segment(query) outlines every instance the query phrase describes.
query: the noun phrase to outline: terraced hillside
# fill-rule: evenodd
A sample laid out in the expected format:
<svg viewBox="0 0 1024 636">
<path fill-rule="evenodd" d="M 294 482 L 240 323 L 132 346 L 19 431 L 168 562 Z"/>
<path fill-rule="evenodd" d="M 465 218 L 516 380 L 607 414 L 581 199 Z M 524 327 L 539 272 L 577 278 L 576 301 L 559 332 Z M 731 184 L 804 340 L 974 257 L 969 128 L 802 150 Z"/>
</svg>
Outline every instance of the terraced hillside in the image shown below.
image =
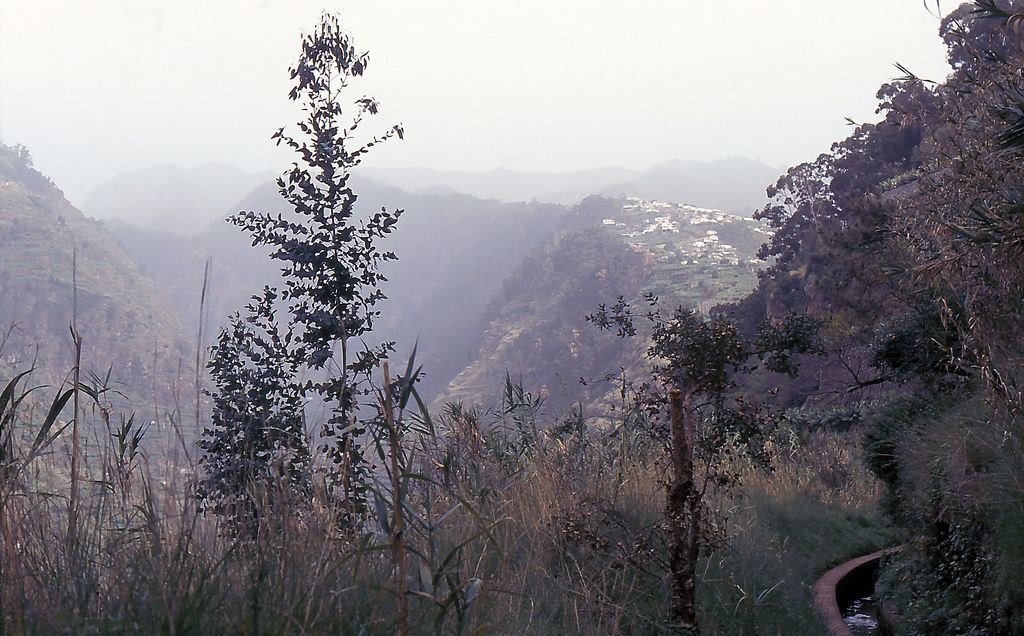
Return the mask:
<svg viewBox="0 0 1024 636">
<path fill-rule="evenodd" d="M 94 373 L 104 377 L 108 368 L 113 369 L 112 382 L 135 406 L 147 405 L 148 412 L 169 406 L 177 389 L 187 384 L 180 376 L 189 366 L 189 350 L 178 319 L 160 302 L 153 282 L 138 272 L 132 261 L 122 252 L 100 223 L 86 217 L 66 200 L 60 190 L 45 176 L 33 169 L 27 149 L 0 146 L 0 371 L 6 376 L 35 367 L 34 382 L 61 383 L 75 364 L 70 325 L 76 317 L 83 344 L 82 359 L 83 379 Z"/>
<path fill-rule="evenodd" d="M 476 358 L 449 385 L 444 399 L 485 404 L 493 403 L 508 373 L 546 401 L 549 414 L 563 414 L 571 407 L 606 400 L 611 387 L 603 378 L 641 369 L 643 343 L 620 341 L 599 332 L 584 320 L 601 303 L 613 303 L 618 296 L 637 301 L 646 291 L 656 293 L 665 304 L 705 309 L 746 296 L 757 284 L 755 252 L 767 234 L 759 223 L 721 211 L 653 201 L 589 197 L 572 211 L 556 236 L 532 252 L 509 279 L 489 310 L 487 331 Z"/>
</svg>

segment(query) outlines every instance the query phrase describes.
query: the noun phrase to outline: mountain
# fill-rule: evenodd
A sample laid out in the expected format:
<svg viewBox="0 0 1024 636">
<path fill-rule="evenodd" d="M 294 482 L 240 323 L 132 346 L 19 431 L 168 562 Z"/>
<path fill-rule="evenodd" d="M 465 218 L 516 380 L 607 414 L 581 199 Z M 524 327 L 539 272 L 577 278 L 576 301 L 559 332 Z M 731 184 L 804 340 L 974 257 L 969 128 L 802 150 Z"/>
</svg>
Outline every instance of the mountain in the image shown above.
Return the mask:
<svg viewBox="0 0 1024 636">
<path fill-rule="evenodd" d="M 400 360 L 418 343 L 417 356 L 426 371 L 420 390 L 427 399 L 452 397 L 483 401 L 491 399 L 506 370 L 525 373 L 561 407 L 578 400 L 578 376 L 613 371 L 623 351 L 598 342 L 596 332 L 582 324 L 583 315 L 622 294 L 635 299 L 646 289 L 688 306 L 701 307 L 736 299 L 753 287 L 754 273 L 749 260 L 767 236 L 760 224 L 705 204 L 677 205 L 637 197 L 591 198 L 571 211 L 558 204 L 509 202 L 446 191 L 408 191 L 375 181 L 404 174 L 419 186 L 446 175 L 430 171 L 361 171 L 350 180 L 359 196 L 356 213 L 365 215 L 382 207 L 407 210 L 383 247 L 398 254 L 399 260 L 385 265 L 387 300 L 381 304 L 372 339 L 396 341 Z M 264 285 L 278 282 L 278 269 L 265 250 L 252 248 L 249 238 L 228 223 L 211 203 L 195 217 L 216 219 L 189 238 L 112 219 L 106 225 L 143 274 L 153 279 L 189 334 L 197 335 L 205 264 L 209 258 L 212 267 L 205 299 L 205 342 Z M 726 189 L 716 185 L 744 167 L 749 185 L 761 177 L 759 163 L 734 161 L 705 164 L 674 162 L 639 173 L 614 169 L 548 177 L 549 191 L 566 186 L 666 193 L 694 192 L 700 202 L 725 198 Z M 537 185 L 541 175 L 466 173 L 456 185 L 505 190 L 505 194 Z M 225 208 L 276 211 L 288 208 L 268 179 Z M 534 346 L 507 348 L 508 333 L 534 334 Z M 571 349 L 592 357 L 588 362 L 563 356 Z M 110 189 L 110 199 L 130 198 Z M 745 187 L 733 188 L 737 202 Z M 139 202 L 154 198 L 138 192 Z M 182 182 L 182 189 L 202 189 Z"/>
<path fill-rule="evenodd" d="M 216 328 L 225 323 L 230 314 L 245 307 L 250 297 L 261 289 L 263 285 L 277 282 L 278 271 L 265 252 L 252 247 L 246 237 L 222 220 L 211 224 L 194 236 L 185 237 L 170 232 L 143 228 L 117 220 L 102 222 L 120 248 L 133 261 L 140 272 L 156 282 L 162 299 L 193 339 L 198 335 L 200 304 L 207 319 L 204 323 L 205 336 L 210 336 Z M 204 298 L 204 276 L 208 259 L 210 264 Z M 212 338 L 204 337 L 204 343 L 209 344 Z"/>
<path fill-rule="evenodd" d="M 190 350 L 177 317 L 162 302 L 152 281 L 143 276 L 102 226 L 71 205 L 51 181 L 32 167 L 30 155 L 24 148 L 0 146 L 0 350 L 0 367 L 6 377 L 36 367 L 33 382 L 60 383 L 75 364 L 69 325 L 76 321 L 83 342 L 82 359 L 83 379 L 93 372 L 102 376 L 111 367 L 119 389 L 137 404 L 169 404 L 183 360 L 187 370 Z"/>
<path fill-rule="evenodd" d="M 386 264 L 384 272 L 390 280 L 383 287 L 389 298 L 380 305 L 382 316 L 376 321 L 373 338 L 397 341 L 401 360 L 418 340 L 417 358 L 427 371 L 419 390 L 431 398 L 474 358 L 485 326 L 483 313 L 504 282 L 533 248 L 550 238 L 566 210 L 561 206 L 538 203 L 505 203 L 458 194 L 414 194 L 353 177 L 353 189 L 360 194 L 357 206 L 362 215 L 383 207 L 406 210 L 395 231 L 381 246 L 396 253 L 400 260 Z M 220 219 L 189 238 L 118 222 L 107 222 L 123 250 L 154 280 L 190 334 L 197 334 L 204 265 L 209 257 L 212 264 L 206 303 L 207 333 L 212 334 L 232 312 L 243 309 L 252 293 L 278 280 L 278 269 L 265 250 L 253 249 L 246 234 Z M 274 184 L 265 182 L 234 204 L 233 209 L 286 210 Z"/>
<path fill-rule="evenodd" d="M 628 196 L 671 201 L 682 201 L 703 207 L 718 208 L 746 215 L 765 203 L 765 190 L 778 176 L 779 170 L 755 161 L 740 159 L 728 159 L 712 162 L 674 161 L 660 164 L 646 170 L 634 170 L 614 167 L 562 173 L 522 172 L 503 169 L 487 171 L 445 171 L 421 168 L 360 168 L 360 173 L 372 179 L 413 192 L 460 192 L 482 198 L 492 198 L 508 202 L 534 200 L 571 205 L 592 194 L 602 194 L 610 196 Z"/>
<path fill-rule="evenodd" d="M 495 199 L 506 202 L 529 201 L 534 200 L 569 205 L 610 185 L 634 179 L 639 175 L 640 171 L 614 167 L 562 173 L 527 172 L 502 169 L 483 171 L 447 171 L 428 168 L 380 168 L 360 167 L 360 174 L 379 182 L 384 183 L 415 193 L 461 193 L 484 199 Z"/>
<path fill-rule="evenodd" d="M 376 333 L 399 344 L 399 359 L 418 341 L 417 357 L 427 373 L 420 391 L 430 399 L 473 359 L 486 325 L 484 313 L 488 305 L 502 290 L 503 283 L 529 256 L 533 249 L 552 237 L 567 211 L 562 206 L 540 203 L 501 203 L 458 194 L 417 195 L 390 188 L 373 188 L 368 183 L 359 190 L 367 211 L 384 206 L 406 210 L 388 245 L 400 258 L 383 269 L 389 280 L 384 288 L 389 298 L 381 306 L 382 315 L 376 326 Z"/>
<path fill-rule="evenodd" d="M 162 165 L 120 175 L 96 187 L 86 198 L 82 204 L 83 211 L 97 218 L 118 220 L 149 229 L 187 236 L 193 235 L 213 220 L 227 214 L 240 199 L 260 184 L 270 179 L 269 174 L 251 174 L 224 163 L 210 163 L 191 168 Z"/>
<path fill-rule="evenodd" d="M 715 305 L 744 298 L 757 284 L 754 254 L 767 235 L 763 227 L 754 221 L 717 210 L 633 198 L 613 199 L 595 196 L 585 199 L 569 213 L 556 234 L 530 254 L 504 284 L 488 309 L 485 334 L 475 359 L 447 386 L 444 399 L 493 406 L 507 375 L 524 383 L 524 388 L 545 398 L 547 415 L 562 415 L 581 403 L 585 407 L 607 400 L 614 388 L 605 380 L 626 370 L 629 377 L 639 377 L 646 345 L 638 338 L 627 342 L 600 331 L 584 319 L 602 304 L 612 304 L 620 296 L 635 304 L 645 292 L 657 294 L 666 310 L 678 305 L 706 310 Z"/>
</svg>

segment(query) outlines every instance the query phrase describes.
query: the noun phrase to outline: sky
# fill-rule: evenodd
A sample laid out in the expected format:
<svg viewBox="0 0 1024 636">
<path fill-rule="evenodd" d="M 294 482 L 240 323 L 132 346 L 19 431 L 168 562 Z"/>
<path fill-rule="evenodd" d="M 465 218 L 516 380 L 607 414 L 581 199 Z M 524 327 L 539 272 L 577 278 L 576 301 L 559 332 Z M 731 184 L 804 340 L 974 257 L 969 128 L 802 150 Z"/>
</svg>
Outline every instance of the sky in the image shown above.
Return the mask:
<svg viewBox="0 0 1024 636">
<path fill-rule="evenodd" d="M 297 60 L 301 33 L 312 30 L 324 10 L 337 12 L 358 48 L 371 53 L 366 79 L 352 88 L 351 99 L 370 93 L 382 103 L 374 124 L 382 131 L 396 123 L 404 125 L 405 139 L 378 147 L 366 160 L 372 165 L 467 170 L 569 171 L 608 166 L 643 168 L 673 159 L 700 160 L 746 157 L 783 168 L 815 157 L 849 132 L 846 120 L 875 121 L 875 93 L 881 84 L 900 74 L 893 66 L 898 61 L 922 77 L 941 80 L 947 71 L 933 0 L 631 0 L 223 0 L 0 0 L 0 140 L 27 145 L 37 165 L 77 204 L 98 184 L 118 174 L 165 163 L 188 167 L 222 161 L 253 172 L 284 169 L 292 159 L 269 140 L 272 132 L 302 116 L 288 100 L 288 68 Z"/>
</svg>

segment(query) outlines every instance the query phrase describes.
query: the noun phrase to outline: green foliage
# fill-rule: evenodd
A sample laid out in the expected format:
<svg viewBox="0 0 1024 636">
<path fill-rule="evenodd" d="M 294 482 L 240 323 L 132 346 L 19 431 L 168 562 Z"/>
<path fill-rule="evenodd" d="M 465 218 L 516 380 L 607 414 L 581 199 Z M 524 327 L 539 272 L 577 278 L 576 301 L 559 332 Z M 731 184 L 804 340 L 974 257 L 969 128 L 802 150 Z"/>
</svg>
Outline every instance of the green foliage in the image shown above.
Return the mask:
<svg viewBox="0 0 1024 636">
<path fill-rule="evenodd" d="M 663 317 L 656 296 L 647 293 L 645 300 L 651 309 L 643 315 L 653 326 L 652 342 L 648 350 L 648 358 L 655 362 L 654 374 L 661 383 L 679 387 L 694 393 L 721 396 L 733 385 L 732 376 L 736 371 L 751 372 L 757 368 L 749 364 L 752 359 L 760 360 L 769 371 L 794 375 L 797 370 L 793 357 L 797 355 L 823 352 L 817 335 L 821 323 L 809 317 L 792 314 L 777 322 L 764 321 L 755 340 L 750 342 L 744 340 L 736 324 L 722 314 L 706 319 L 693 310 L 677 307 L 669 318 Z M 601 304 L 596 312 L 587 316 L 587 320 L 603 330 L 614 329 L 620 338 L 638 335 L 632 308 L 621 295 L 611 308 Z"/>
<path fill-rule="evenodd" d="M 939 381 L 947 374 L 966 374 L 965 370 L 957 369 L 947 353 L 957 347 L 956 334 L 945 329 L 933 304 L 927 303 L 916 307 L 886 324 L 879 325 L 873 350 L 872 366 L 891 373 L 891 379 L 900 382 L 926 377 Z"/>
<path fill-rule="evenodd" d="M 1020 72 L 1024 51 L 1021 29 L 1024 6 L 1018 0 L 965 3 L 941 21 L 940 33 L 946 42 L 953 73 L 941 83 L 925 81 L 901 66 L 903 76 L 878 91 L 880 122 L 860 126 L 819 159 L 793 168 L 768 191 L 773 200 L 759 214 L 778 230 L 762 253 L 777 260 L 763 276 L 756 297 L 738 309 L 749 326 L 756 314 L 778 316 L 783 310 L 805 309 L 812 316 L 829 320 L 831 350 L 820 376 L 836 368 L 836 402 L 849 404 L 855 391 L 883 400 L 870 404 L 860 399 L 856 416 L 867 429 L 868 463 L 889 488 L 886 507 L 915 537 L 891 575 L 897 599 L 906 604 L 910 633 L 1000 634 L 1021 632 L 1019 580 L 1005 564 L 1017 561 L 1011 518 L 1017 521 L 1021 487 L 1017 442 L 1024 413 L 1020 322 L 1024 312 L 1024 273 L 1020 217 L 1024 179 L 1019 150 L 1022 107 Z M 830 416 L 825 422 L 803 421 L 802 426 L 834 425 Z"/>
<path fill-rule="evenodd" d="M 719 315 L 707 320 L 695 312 L 678 307 L 668 318 L 663 317 L 656 297 L 649 293 L 645 298 L 650 308 L 644 317 L 653 327 L 647 357 L 652 363 L 653 385 L 642 391 L 643 406 L 656 422 L 667 411 L 666 441 L 673 472 L 667 488 L 665 525 L 671 538 L 669 573 L 672 592 L 672 619 L 683 632 L 697 632 L 696 590 L 697 560 L 704 551 L 721 541 L 721 524 L 708 500 L 718 488 L 727 492 L 740 481 L 735 463 L 747 459 L 766 467 L 770 464 L 769 437 L 778 419 L 765 408 L 741 395 L 726 395 L 735 385 L 732 376 L 738 372 L 749 373 L 755 368 L 748 362 L 755 358 L 764 362 L 769 370 L 795 374 L 796 367 L 791 360 L 793 353 L 818 352 L 816 320 L 790 317 L 778 324 L 764 323 L 755 344 L 744 341 L 735 323 Z M 602 330 L 615 329 L 621 338 L 637 336 L 632 307 L 621 297 L 610 309 L 603 305 L 586 319 Z"/>
<path fill-rule="evenodd" d="M 998 567 L 999 555 L 994 552 L 987 520 L 980 510 L 971 509 L 971 502 L 957 501 L 948 491 L 950 483 L 939 467 L 935 466 L 926 504 L 922 510 L 923 533 L 912 540 L 913 552 L 900 556 L 885 575 L 882 584 L 893 589 L 904 602 L 904 609 L 913 634 L 940 633 L 961 636 L 983 634 L 1015 634 L 1017 629 L 1008 622 L 1006 599 L 994 575 Z"/>
<path fill-rule="evenodd" d="M 869 428 L 866 440 L 870 467 L 888 486 L 885 504 L 892 517 L 910 529 L 912 539 L 905 550 L 882 572 L 882 583 L 890 597 L 897 600 L 910 623 L 910 633 L 1013 634 L 1021 629 L 1019 558 L 1019 525 L 1024 518 L 1016 501 L 1022 467 L 1016 455 L 1016 424 L 1003 422 L 1014 429 L 991 431 L 992 422 L 977 419 L 987 408 L 982 392 L 977 389 L 948 395 L 923 394 L 893 401 L 864 416 Z"/>
<path fill-rule="evenodd" d="M 881 549 L 896 541 L 898 536 L 875 511 L 854 511 L 798 495 L 778 499 L 756 492 L 742 500 L 742 507 L 731 521 L 739 530 L 730 541 L 729 549 L 708 557 L 698 600 L 703 610 L 701 621 L 707 634 L 771 634 L 816 635 L 824 633 L 825 628 L 816 612 L 796 610 L 813 606 L 810 584 L 828 568 L 845 560 Z"/>
<path fill-rule="evenodd" d="M 752 361 L 762 362 L 768 371 L 795 375 L 797 367 L 793 357 L 799 354 L 820 353 L 822 348 L 817 336 L 819 322 L 805 316 L 791 315 L 776 323 L 765 321 L 754 341 L 744 339 L 735 323 L 720 314 L 707 320 L 694 311 L 679 307 L 667 318 L 663 316 L 655 296 L 649 294 L 645 297 L 649 309 L 643 316 L 653 327 L 647 357 L 652 363 L 653 384 L 641 389 L 649 411 L 654 415 L 666 405 L 666 392 L 675 388 L 702 401 L 696 405 L 703 422 L 699 432 L 697 453 L 706 466 L 713 466 L 721 454 L 738 447 L 757 454 L 777 419 L 756 402 L 732 393 L 736 375 L 753 373 L 759 366 Z M 620 296 L 612 307 L 600 305 L 597 312 L 586 317 L 601 330 L 615 330 L 620 338 L 637 336 L 634 309 Z"/>
<path fill-rule="evenodd" d="M 887 487 L 884 503 L 886 509 L 894 518 L 907 521 L 907 512 L 901 508 L 900 501 L 901 491 L 906 488 L 907 470 L 903 450 L 908 442 L 926 421 L 937 416 L 947 405 L 938 400 L 938 396 L 910 395 L 880 405 L 871 413 L 866 415 L 864 445 L 866 452 L 866 463 L 872 471 Z"/>
<path fill-rule="evenodd" d="M 859 404 L 830 408 L 815 408 L 805 407 L 787 410 L 784 414 L 785 422 L 788 428 L 798 434 L 812 433 L 818 431 L 831 431 L 839 433 L 847 432 L 860 424 L 863 419 L 863 405 Z"/>
</svg>

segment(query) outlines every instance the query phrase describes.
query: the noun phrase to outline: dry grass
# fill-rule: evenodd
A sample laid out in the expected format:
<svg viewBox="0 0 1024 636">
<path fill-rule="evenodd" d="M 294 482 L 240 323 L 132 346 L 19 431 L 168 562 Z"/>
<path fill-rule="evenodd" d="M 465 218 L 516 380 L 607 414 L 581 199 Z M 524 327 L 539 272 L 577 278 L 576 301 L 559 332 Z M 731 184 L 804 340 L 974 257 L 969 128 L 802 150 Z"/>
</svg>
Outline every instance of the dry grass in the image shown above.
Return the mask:
<svg viewBox="0 0 1024 636">
<path fill-rule="evenodd" d="M 3 482 L 0 633 L 88 633 L 249 634 L 274 633 L 395 634 L 398 581 L 389 537 L 372 510 L 360 532 L 340 530 L 338 511 L 319 500 L 265 499 L 256 533 L 237 539 L 217 516 L 201 514 L 191 493 L 192 466 L 150 465 L 141 449 L 124 448 L 126 436 L 106 435 L 104 418 L 96 414 L 88 426 L 105 432 L 86 451 L 78 527 L 72 540 L 67 540 L 68 457 L 60 437 L 17 478 Z M 438 420 L 439 436 L 405 438 L 415 457 L 405 480 L 407 587 L 411 633 L 669 634 L 666 547 L 662 525 L 664 458 L 660 451 L 626 436 L 536 433 L 532 423 L 454 411 Z M 820 433 L 777 450 L 771 474 L 743 465 L 741 490 L 715 500 L 725 541 L 707 557 L 700 589 L 701 620 L 709 633 L 814 633 L 815 622 L 803 597 L 816 572 L 847 552 L 872 547 L 888 538 L 873 512 L 879 488 L 863 469 L 853 439 Z M 32 419 L 27 411 L 15 419 L 20 444 L 31 437 Z M 394 498 L 382 479 L 378 502 L 389 511 Z"/>
</svg>

